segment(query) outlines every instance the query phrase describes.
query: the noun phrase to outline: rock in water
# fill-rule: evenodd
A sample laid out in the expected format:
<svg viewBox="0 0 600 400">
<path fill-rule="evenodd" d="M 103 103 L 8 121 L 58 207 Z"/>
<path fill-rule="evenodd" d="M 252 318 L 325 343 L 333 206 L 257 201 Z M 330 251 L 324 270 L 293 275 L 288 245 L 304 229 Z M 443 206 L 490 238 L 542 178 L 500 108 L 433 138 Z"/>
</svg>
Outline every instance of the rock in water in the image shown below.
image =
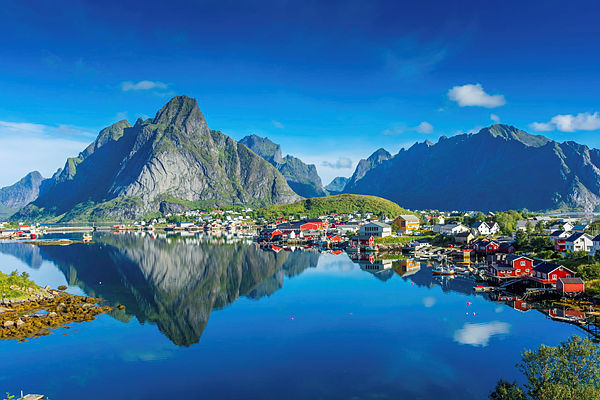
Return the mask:
<svg viewBox="0 0 600 400">
<path fill-rule="evenodd" d="M 75 158 L 68 159 L 64 168 L 55 175 L 51 186 L 31 204 L 15 215 L 13 219 L 37 219 L 64 214 L 62 220 L 113 218 L 137 218 L 144 214 L 166 208 L 173 204 L 187 208 L 191 206 L 245 204 L 258 206 L 293 202 L 299 199 L 286 182 L 285 178 L 270 164 L 247 148 L 219 131 L 210 130 L 195 99 L 178 95 L 158 111 L 155 117 L 144 121 L 139 119 L 133 127 L 126 121 L 121 121 L 101 131 L 97 139 Z"/>
</svg>

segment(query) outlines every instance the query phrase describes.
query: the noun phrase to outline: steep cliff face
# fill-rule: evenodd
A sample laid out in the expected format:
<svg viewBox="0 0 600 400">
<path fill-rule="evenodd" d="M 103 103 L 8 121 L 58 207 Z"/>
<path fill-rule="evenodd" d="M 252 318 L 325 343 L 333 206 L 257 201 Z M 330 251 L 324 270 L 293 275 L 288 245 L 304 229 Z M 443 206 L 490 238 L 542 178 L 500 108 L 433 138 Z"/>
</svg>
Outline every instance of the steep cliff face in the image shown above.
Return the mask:
<svg viewBox="0 0 600 400">
<path fill-rule="evenodd" d="M 298 158 L 288 155 L 282 158 L 281 147 L 267 138 L 261 138 L 255 135 L 252 135 L 241 138 L 240 143 L 245 145 L 254 152 L 269 162 L 282 173 L 290 187 L 300 196 L 309 198 L 327 196 L 328 192 L 324 188 L 314 164 L 306 164 Z"/>
<path fill-rule="evenodd" d="M 347 193 L 354 193 L 355 188 L 360 186 L 360 182 L 365 176 L 369 171 L 375 168 L 392 157 L 391 154 L 382 148 L 377 150 L 366 159 L 361 159 L 358 164 L 353 174 L 344 187 L 344 191 Z"/>
<path fill-rule="evenodd" d="M 62 171 L 56 174 L 51 188 L 19 213 L 25 217 L 42 217 L 64 215 L 62 219 L 136 218 L 145 213 L 157 211 L 170 203 L 181 205 L 202 202 L 213 204 L 242 204 L 261 205 L 293 202 L 300 199 L 287 184 L 284 177 L 269 163 L 221 132 L 210 130 L 195 100 L 185 96 L 178 96 L 169 101 L 153 118 L 145 121 L 139 119 L 133 127 L 126 121 L 119 122 L 101 131 L 96 141 L 86 148 L 78 157 L 69 159 Z"/>
<path fill-rule="evenodd" d="M 418 143 L 388 159 L 366 172 L 360 181 L 347 185 L 345 191 L 350 193 L 369 194 L 387 198 L 412 208 L 465 209 L 499 210 L 525 208 L 536 210 L 560 208 L 574 208 L 593 210 L 600 206 L 600 151 L 572 142 L 559 143 L 538 135 L 531 135 L 514 127 L 505 125 L 493 125 L 474 134 L 463 134 L 449 138 L 443 137 L 436 143 Z"/>
<path fill-rule="evenodd" d="M 17 211 L 37 198 L 43 185 L 44 178 L 42 176 L 38 171 L 33 171 L 11 186 L 0 188 L 0 218 L 9 216 Z"/>
</svg>

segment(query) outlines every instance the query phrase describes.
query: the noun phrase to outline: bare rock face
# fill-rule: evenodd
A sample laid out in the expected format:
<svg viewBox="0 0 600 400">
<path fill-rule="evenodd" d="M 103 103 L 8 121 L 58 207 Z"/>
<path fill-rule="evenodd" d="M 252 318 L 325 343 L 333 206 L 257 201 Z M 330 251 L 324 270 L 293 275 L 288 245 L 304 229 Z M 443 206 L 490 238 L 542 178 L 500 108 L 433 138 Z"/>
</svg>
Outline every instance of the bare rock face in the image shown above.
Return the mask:
<svg viewBox="0 0 600 400">
<path fill-rule="evenodd" d="M 51 216 L 65 214 L 62 220 L 107 218 L 137 218 L 145 213 L 158 211 L 171 203 L 185 206 L 200 202 L 206 202 L 217 205 L 232 204 L 267 205 L 293 202 L 300 199 L 286 183 L 285 178 L 270 164 L 247 148 L 219 131 L 210 130 L 195 99 L 184 96 L 173 97 L 154 117 L 143 122 L 140 118 L 133 127 L 126 121 L 119 122 L 101 131 L 98 139 L 76 158 L 69 159 L 63 169 L 55 175 L 53 186 L 18 214 L 17 218 Z"/>
<path fill-rule="evenodd" d="M 266 137 L 262 138 L 255 135 L 250 135 L 241 139 L 239 143 L 243 144 L 270 163 L 285 177 L 288 184 L 298 195 L 309 198 L 326 196 L 329 194 L 323 186 L 314 164 L 307 164 L 298 158 L 290 155 L 282 156 L 281 147 Z"/>
</svg>

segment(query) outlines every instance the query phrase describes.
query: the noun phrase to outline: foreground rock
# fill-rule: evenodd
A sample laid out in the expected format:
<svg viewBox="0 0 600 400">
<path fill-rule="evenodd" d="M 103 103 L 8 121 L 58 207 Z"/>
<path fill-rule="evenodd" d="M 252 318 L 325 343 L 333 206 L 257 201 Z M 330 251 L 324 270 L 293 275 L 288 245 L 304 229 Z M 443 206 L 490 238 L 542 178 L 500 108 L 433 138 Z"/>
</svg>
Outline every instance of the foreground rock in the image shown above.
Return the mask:
<svg viewBox="0 0 600 400">
<path fill-rule="evenodd" d="M 0 300 L 0 339 L 14 339 L 20 341 L 51 334 L 54 329 L 65 328 L 67 324 L 94 320 L 96 316 L 110 311 L 112 307 L 96 305 L 101 299 L 89 297 L 72 295 L 64 292 L 49 289 L 46 293 L 38 294 L 31 298 L 22 300 L 6 299 Z"/>
</svg>

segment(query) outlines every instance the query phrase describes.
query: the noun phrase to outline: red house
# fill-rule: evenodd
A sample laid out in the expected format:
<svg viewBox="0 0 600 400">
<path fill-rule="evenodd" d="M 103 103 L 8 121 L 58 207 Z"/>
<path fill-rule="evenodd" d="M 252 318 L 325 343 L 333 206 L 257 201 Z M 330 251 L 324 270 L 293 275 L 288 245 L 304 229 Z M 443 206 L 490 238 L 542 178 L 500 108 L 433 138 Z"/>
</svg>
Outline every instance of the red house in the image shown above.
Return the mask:
<svg viewBox="0 0 600 400">
<path fill-rule="evenodd" d="M 485 254 L 497 253 L 499 247 L 499 243 L 493 240 L 479 239 L 471 243 L 471 246 L 475 252 Z"/>
<path fill-rule="evenodd" d="M 577 277 L 572 277 L 568 278 L 559 278 L 556 283 L 556 289 L 559 293 L 563 294 L 578 294 L 583 293 L 585 289 L 585 285 L 582 279 Z"/>
<path fill-rule="evenodd" d="M 488 266 L 488 274 L 490 275 L 498 278 L 515 277 L 517 276 L 516 270 L 512 267 L 504 264 L 496 265 L 498 264 L 493 264 Z"/>
<path fill-rule="evenodd" d="M 512 267 L 516 272 L 516 276 L 527 275 L 531 275 L 533 268 L 533 260 L 527 257 L 513 254 L 509 254 L 506 258 L 506 264 Z"/>
<path fill-rule="evenodd" d="M 531 279 L 544 284 L 555 284 L 559 278 L 570 278 L 575 276 L 575 273 L 567 268 L 561 265 L 556 264 L 547 262 L 542 262 L 534 267 L 532 276 L 529 278 Z"/>
</svg>

